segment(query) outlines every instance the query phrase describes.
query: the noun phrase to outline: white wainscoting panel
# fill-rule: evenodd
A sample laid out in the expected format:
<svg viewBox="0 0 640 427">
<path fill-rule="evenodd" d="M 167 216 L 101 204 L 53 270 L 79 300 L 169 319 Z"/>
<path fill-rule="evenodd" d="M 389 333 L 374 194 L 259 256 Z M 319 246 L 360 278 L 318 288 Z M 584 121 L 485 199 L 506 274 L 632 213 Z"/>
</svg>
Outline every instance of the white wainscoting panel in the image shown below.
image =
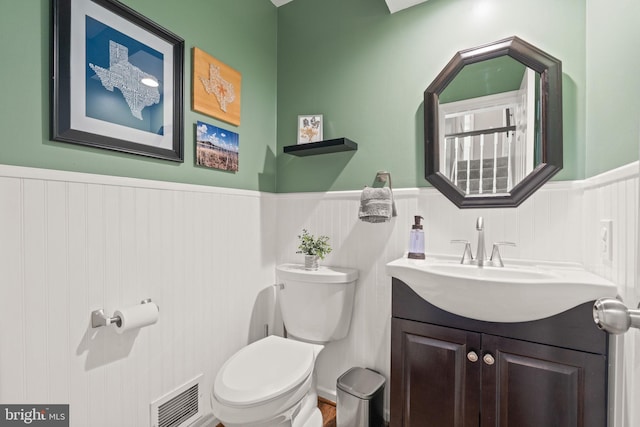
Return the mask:
<svg viewBox="0 0 640 427">
<path fill-rule="evenodd" d="M 451 239 L 470 239 L 475 254 L 477 216 L 484 216 L 487 246 L 494 241 L 513 241 L 518 246 L 503 248 L 503 257 L 576 262 L 615 282 L 629 307 L 638 303 L 638 162 L 585 181 L 548 183 L 518 208 L 459 210 L 432 188 L 394 190 L 399 215 L 389 223 L 371 224 L 357 220 L 360 192 L 269 194 L 257 192 L 7 166 L 0 165 L 0 397 L 2 403 L 70 403 L 73 427 L 144 426 L 149 425 L 149 403 L 202 372 L 207 394 L 221 364 L 248 341 L 257 294 L 275 282 L 275 264 L 302 261 L 302 255 L 295 254 L 301 229 L 330 236 L 333 249 L 323 263 L 359 269 L 351 332 L 346 339 L 328 344 L 318 360 L 319 394 L 334 400 L 337 377 L 352 366 L 375 368 L 389 379 L 390 351 L 391 281 L 384 264 L 405 254 L 414 214 L 425 217 L 426 250 L 430 253 L 461 254 L 462 248 L 449 243 Z M 638 332 L 632 331 L 616 341 L 611 374 L 615 381 L 611 397 L 612 427 L 630 427 L 640 424 L 640 413 L 634 404 L 640 394 L 640 357 Z M 156 325 L 120 335 L 109 329 L 90 329 L 90 311 L 103 307 L 108 314 L 121 307 L 136 304 L 143 298 L 152 298 L 160 307 L 160 318 Z M 613 261 L 602 262 L 599 252 L 599 220 L 613 219 Z"/>
<path fill-rule="evenodd" d="M 618 284 L 621 294 L 627 294 L 637 286 L 638 162 L 619 170 L 584 181 L 547 183 L 534 195 L 516 208 L 460 210 L 433 188 L 394 190 L 399 215 L 388 223 L 370 224 L 357 220 L 360 192 L 301 193 L 278 195 L 277 262 L 302 262 L 301 255 L 296 254 L 297 236 L 304 227 L 314 234 L 324 234 L 330 236 L 334 251 L 324 260 L 325 264 L 355 268 L 360 271 L 351 331 L 345 340 L 328 344 L 318 360 L 320 394 L 331 399 L 335 398 L 335 383 L 339 375 L 353 366 L 369 367 L 380 372 L 389 379 L 390 353 L 391 279 L 385 273 L 385 263 L 405 255 L 414 214 L 423 216 L 427 252 L 435 254 L 462 254 L 462 246 L 450 244 L 451 239 L 470 240 L 474 254 L 477 237 L 475 223 L 478 216 L 484 217 L 487 246 L 496 241 L 513 241 L 517 246 L 500 249 L 506 262 L 509 258 L 576 262 Z M 623 359 L 614 374 L 618 380 L 612 398 L 618 414 L 614 427 L 629 427 L 636 424 L 622 424 L 623 403 L 626 423 L 634 410 L 629 403 L 640 380 L 629 385 L 630 375 L 638 375 L 633 367 L 640 359 L 635 343 L 630 343 L 635 331 L 625 336 L 627 353 L 619 352 L 614 358 Z M 611 217 L 614 221 L 614 261 L 606 266 L 598 262 L 598 246 L 599 218 Z M 388 386 L 385 399 L 388 408 Z"/>
<path fill-rule="evenodd" d="M 638 231 L 638 212 L 639 194 L 638 161 L 585 181 L 582 209 L 584 217 L 585 255 L 585 267 L 617 284 L 620 296 L 629 308 L 637 308 L 640 295 L 638 276 Z M 640 409 L 637 404 L 640 393 L 640 332 L 636 329 L 632 329 L 626 333 L 616 337 L 612 336 L 612 363 L 610 367 L 611 388 L 610 393 L 610 426 L 615 427 L 630 427 L 640 425 Z M 602 258 L 600 236 L 601 220 L 612 220 L 612 257 L 610 261 Z"/>
<path fill-rule="evenodd" d="M 404 255 L 408 247 L 409 234 L 414 215 L 423 215 L 427 253 L 462 254 L 462 247 L 449 243 L 453 239 L 471 240 L 474 254 L 477 240 L 475 225 L 477 216 L 484 216 L 487 246 L 496 241 L 513 241 L 517 246 L 503 248 L 503 257 L 578 262 L 583 259 L 582 218 L 581 206 L 582 192 L 581 186 L 570 183 L 549 183 L 517 209 L 482 209 L 460 210 L 434 189 L 404 189 L 394 190 L 398 216 L 387 223 L 377 224 L 364 223 L 358 220 L 359 191 L 320 193 L 303 193 L 283 194 L 278 197 L 277 262 L 302 262 L 302 255 L 296 254 L 297 237 L 304 227 L 313 234 L 329 236 L 334 250 L 322 261 L 327 265 L 343 266 L 359 269 L 360 277 L 357 283 L 355 305 L 350 334 L 345 340 L 327 344 L 318 361 L 318 374 L 320 394 L 329 399 L 335 399 L 336 378 L 352 366 L 371 367 L 389 378 L 390 352 L 391 280 L 385 271 L 385 264 Z M 386 390 L 388 404 L 388 386 Z"/>
<path fill-rule="evenodd" d="M 205 403 L 217 370 L 230 355 L 248 343 L 250 321 L 258 292 L 274 283 L 274 248 L 275 196 L 256 192 L 0 166 L 0 398 L 2 404 L 69 403 L 72 427 L 149 426 L 149 403 L 200 373 L 204 373 Z M 122 307 L 138 304 L 143 298 L 150 298 L 160 306 L 159 321 L 155 325 L 118 335 L 110 328 L 91 329 L 90 312 L 103 307 L 107 315 Z"/>
</svg>

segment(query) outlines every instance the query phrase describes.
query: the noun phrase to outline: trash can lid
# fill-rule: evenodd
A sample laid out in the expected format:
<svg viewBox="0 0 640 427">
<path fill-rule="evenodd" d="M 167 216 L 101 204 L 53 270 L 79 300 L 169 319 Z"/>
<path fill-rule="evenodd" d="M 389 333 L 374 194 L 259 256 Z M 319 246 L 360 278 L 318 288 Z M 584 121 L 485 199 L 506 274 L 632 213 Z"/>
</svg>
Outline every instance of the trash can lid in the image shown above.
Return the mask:
<svg viewBox="0 0 640 427">
<path fill-rule="evenodd" d="M 358 367 L 354 367 L 347 371 L 338 378 L 337 386 L 340 390 L 362 399 L 371 399 L 376 392 L 384 386 L 385 382 L 385 378 L 381 375 L 369 369 Z"/>
</svg>

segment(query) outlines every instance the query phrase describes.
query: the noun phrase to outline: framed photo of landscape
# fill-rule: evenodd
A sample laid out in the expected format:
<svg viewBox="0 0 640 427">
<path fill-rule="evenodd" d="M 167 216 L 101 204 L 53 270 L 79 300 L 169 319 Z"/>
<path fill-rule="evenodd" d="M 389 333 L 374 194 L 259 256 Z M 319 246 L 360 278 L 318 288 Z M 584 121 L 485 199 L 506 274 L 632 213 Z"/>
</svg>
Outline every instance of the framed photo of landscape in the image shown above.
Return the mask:
<svg viewBox="0 0 640 427">
<path fill-rule="evenodd" d="M 180 162 L 184 160 L 183 86 L 184 40 L 116 0 L 53 0 L 51 136 L 53 140 L 101 148 Z"/>
<path fill-rule="evenodd" d="M 196 129 L 196 165 L 211 168 L 232 172 L 238 172 L 239 168 L 239 135 L 234 132 L 209 124 L 197 120 Z"/>
</svg>

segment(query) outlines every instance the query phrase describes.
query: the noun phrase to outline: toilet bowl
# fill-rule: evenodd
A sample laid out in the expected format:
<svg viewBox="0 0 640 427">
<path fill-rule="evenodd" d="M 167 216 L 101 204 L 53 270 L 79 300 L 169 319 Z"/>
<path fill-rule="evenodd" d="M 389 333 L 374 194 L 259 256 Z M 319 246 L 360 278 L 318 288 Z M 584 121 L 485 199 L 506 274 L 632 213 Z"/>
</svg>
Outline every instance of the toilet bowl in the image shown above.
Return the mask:
<svg viewBox="0 0 640 427">
<path fill-rule="evenodd" d="M 301 415 L 305 415 L 305 404 L 309 405 L 308 401 L 317 399 L 315 392 L 314 367 L 316 358 L 324 346 L 295 341 L 275 336 L 269 336 L 253 343 L 234 354 L 223 366 L 215 379 L 212 396 L 212 410 L 226 427 L 243 426 L 264 426 L 297 425 L 286 421 L 293 421 Z M 316 407 L 315 401 L 310 405 Z"/>
<path fill-rule="evenodd" d="M 277 267 L 278 275 L 283 284 L 279 286 L 278 296 L 285 326 L 296 331 L 295 339 L 269 336 L 244 347 L 229 358 L 220 369 L 214 382 L 211 398 L 213 414 L 227 427 L 322 427 L 322 417 L 317 405 L 315 362 L 325 343 L 346 336 L 350 323 L 355 282 L 357 275 L 356 270 L 325 267 L 313 272 L 306 271 L 302 266 L 287 264 Z M 338 320 L 329 322 L 320 319 L 327 318 L 326 313 Z M 316 311 L 309 311 L 309 301 L 313 302 Z M 316 310 L 321 306 L 325 316 Z"/>
</svg>

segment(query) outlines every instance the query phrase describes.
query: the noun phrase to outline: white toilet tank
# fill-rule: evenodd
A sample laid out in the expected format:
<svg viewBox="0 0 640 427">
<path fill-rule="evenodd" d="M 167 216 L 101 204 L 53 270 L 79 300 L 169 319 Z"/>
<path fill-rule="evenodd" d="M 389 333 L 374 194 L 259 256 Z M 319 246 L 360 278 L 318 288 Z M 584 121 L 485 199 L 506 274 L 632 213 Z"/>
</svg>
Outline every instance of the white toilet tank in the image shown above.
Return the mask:
<svg viewBox="0 0 640 427">
<path fill-rule="evenodd" d="M 288 335 L 296 339 L 316 343 L 324 343 L 344 338 L 348 333 L 351 321 L 355 289 L 355 283 L 358 277 L 358 271 L 354 269 L 320 266 L 318 270 L 305 270 L 304 265 L 292 264 L 283 264 L 276 267 L 279 282 L 283 285 L 279 289 L 278 297 L 283 319 Z"/>
</svg>

